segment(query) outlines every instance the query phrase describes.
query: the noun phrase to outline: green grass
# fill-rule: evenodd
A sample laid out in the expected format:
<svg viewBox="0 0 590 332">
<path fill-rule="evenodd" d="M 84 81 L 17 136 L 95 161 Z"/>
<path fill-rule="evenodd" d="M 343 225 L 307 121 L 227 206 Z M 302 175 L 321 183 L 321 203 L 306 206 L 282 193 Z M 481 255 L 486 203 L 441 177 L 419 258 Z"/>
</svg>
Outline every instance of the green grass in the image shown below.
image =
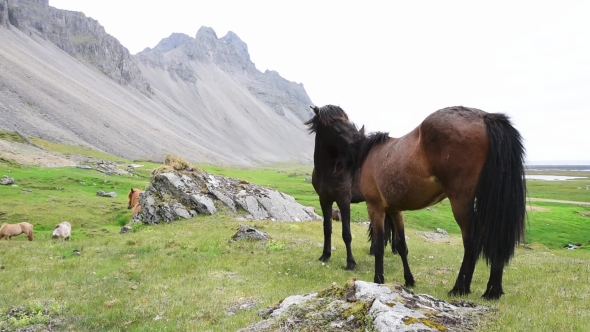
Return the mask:
<svg viewBox="0 0 590 332">
<path fill-rule="evenodd" d="M 234 214 L 226 212 L 158 226 L 135 226 L 132 233 L 118 234 L 120 226 L 128 222 L 132 212 L 126 209 L 129 187 L 147 187 L 150 171 L 160 165 L 148 163 L 136 170 L 136 176 L 108 176 L 96 171 L 73 168 L 50 168 L 24 167 L 0 160 L 0 176 L 6 174 L 14 178 L 18 187 L 0 186 L 0 222 L 28 221 L 35 226 L 35 241 L 29 243 L 22 234 L 11 241 L 0 241 L 0 280 L 10 287 L 8 292 L 0 292 L 0 329 L 12 330 L 37 323 L 59 322 L 58 330 L 89 331 L 234 331 L 260 320 L 256 312 L 290 295 L 321 291 L 335 282 L 342 285 L 351 277 L 369 281 L 373 279 L 373 258 L 367 255 L 366 226 L 356 223 L 352 224 L 353 250 L 358 265 L 355 271 L 344 271 L 346 257 L 339 223 L 334 223 L 332 244 L 336 247 L 330 261 L 325 264 L 318 263 L 323 239 L 321 222 L 251 222 L 254 226 L 272 236 L 270 242 L 230 241 L 239 224 Z M 561 247 L 568 243 L 581 243 L 590 248 L 590 218 L 581 215 L 590 211 L 589 207 L 532 201 L 533 206 L 545 208 L 548 212 L 530 212 L 527 233 L 527 248 L 519 247 L 513 260 L 504 273 L 504 295 L 499 301 L 487 302 L 479 298 L 486 286 L 489 270 L 482 261 L 477 266 L 472 285 L 473 292 L 465 300 L 489 306 L 490 312 L 480 323 L 479 331 L 585 331 L 590 329 L 590 258 L 588 249 L 566 250 Z M 446 200 L 429 210 L 405 212 L 410 264 L 417 282 L 415 291 L 446 300 L 453 300 L 447 294 L 457 275 L 463 252 L 458 229 Z M 311 173 L 311 166 L 283 164 L 244 169 L 198 165 L 207 171 L 270 186 L 292 195 L 302 204 L 320 208 L 313 187 L 303 179 Z M 572 189 L 569 182 L 531 183 L 529 187 L 530 196 L 569 200 L 581 200 L 577 189 Z M 385 278 L 388 283 L 404 281 L 400 259 L 388 252 L 385 261 Z M 70 243 L 49 239 L 53 227 L 64 219 L 73 224 L 73 234 Z M 415 233 L 419 230 L 435 230 L 438 226 L 452 233 L 449 243 L 432 243 Z M 368 221 L 365 204 L 353 204 L 353 221 Z M 62 153 L 87 153 L 79 148 L 55 145 L 44 145 Z M 255 308 L 227 313 L 246 301 L 255 302 Z M 96 197 L 97 190 L 116 191 L 118 198 Z M 120 160 L 115 157 L 101 156 L 107 160 Z M 80 257 L 72 253 L 74 248 L 81 252 Z M 7 318 L 11 309 L 17 313 Z"/>
<path fill-rule="evenodd" d="M 586 172 L 589 178 L 563 181 L 546 181 L 534 180 L 528 181 L 527 186 L 529 197 L 566 200 L 582 202 L 590 202 L 590 189 L 586 190 L 586 186 L 590 184 L 590 172 Z M 551 171 L 549 171 L 546 174 L 558 175 Z"/>
<path fill-rule="evenodd" d="M 10 141 L 12 142 L 25 143 L 23 139 L 15 132 L 0 130 L 0 140 Z"/>
<path fill-rule="evenodd" d="M 94 158 L 120 162 L 125 162 L 126 160 L 109 154 L 90 149 L 85 147 L 60 144 L 48 141 L 38 138 L 34 137 L 30 137 L 30 140 L 37 145 L 47 150 L 54 152 L 60 153 L 66 156 L 76 154 L 93 157 Z"/>
</svg>

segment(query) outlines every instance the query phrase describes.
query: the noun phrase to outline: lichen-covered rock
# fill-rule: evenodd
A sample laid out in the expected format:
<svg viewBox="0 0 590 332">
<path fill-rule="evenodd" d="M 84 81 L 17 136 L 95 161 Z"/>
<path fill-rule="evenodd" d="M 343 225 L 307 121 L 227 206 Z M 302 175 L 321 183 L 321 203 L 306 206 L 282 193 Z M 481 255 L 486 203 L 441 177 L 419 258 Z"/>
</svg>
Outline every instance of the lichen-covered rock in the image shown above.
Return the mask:
<svg viewBox="0 0 590 332">
<path fill-rule="evenodd" d="M 283 326 L 288 326 L 290 331 L 303 330 L 320 330 L 357 331 L 372 330 L 381 332 L 390 331 L 473 331 L 478 316 L 487 312 L 487 308 L 468 304 L 454 305 L 434 298 L 425 294 L 416 295 L 399 285 L 388 286 L 350 279 L 343 288 L 335 285 L 318 293 L 290 296 L 283 300 L 280 304 L 259 312 L 266 319 L 238 331 L 244 332 L 283 331 Z"/>
<path fill-rule="evenodd" d="M 218 211 L 218 206 L 226 206 L 231 210 L 235 212 L 241 209 L 248 213 L 249 219 L 260 220 L 293 221 L 302 221 L 321 220 L 321 217 L 312 210 L 296 202 L 293 197 L 275 190 L 252 184 L 242 180 L 216 176 L 200 170 L 191 170 L 177 171 L 172 168 L 164 168 L 155 170 L 151 177 L 152 183 L 139 197 L 142 210 L 135 219 L 151 224 L 174 221 L 183 218 L 190 218 L 197 214 L 213 215 Z"/>
</svg>

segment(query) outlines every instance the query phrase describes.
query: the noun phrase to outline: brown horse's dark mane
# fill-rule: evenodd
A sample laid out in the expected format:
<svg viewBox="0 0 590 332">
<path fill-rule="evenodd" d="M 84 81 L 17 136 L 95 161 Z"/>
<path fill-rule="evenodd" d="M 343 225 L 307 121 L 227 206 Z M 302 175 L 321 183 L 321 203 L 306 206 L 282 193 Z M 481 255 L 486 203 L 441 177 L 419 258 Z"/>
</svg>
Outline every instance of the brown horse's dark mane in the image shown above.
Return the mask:
<svg viewBox="0 0 590 332">
<path fill-rule="evenodd" d="M 338 106 L 332 105 L 327 105 L 318 109 L 317 107 L 313 110 L 317 110 L 314 116 L 303 124 L 307 125 L 310 133 L 313 133 L 317 131 L 319 125 L 330 126 L 336 121 L 343 121 L 341 120 L 349 121 L 348 117 L 344 110 Z"/>
<path fill-rule="evenodd" d="M 361 168 L 369 153 L 373 148 L 382 144 L 386 142 L 389 138 L 389 132 L 374 132 L 356 142 L 351 146 L 352 154 L 354 157 L 354 167 L 350 168 L 351 178 L 355 182 Z"/>
<path fill-rule="evenodd" d="M 356 163 L 358 167 L 361 167 L 367 157 L 369 153 L 373 148 L 386 142 L 389 138 L 389 132 L 376 132 L 370 134 L 361 141 L 358 150 L 355 154 L 357 156 Z"/>
</svg>

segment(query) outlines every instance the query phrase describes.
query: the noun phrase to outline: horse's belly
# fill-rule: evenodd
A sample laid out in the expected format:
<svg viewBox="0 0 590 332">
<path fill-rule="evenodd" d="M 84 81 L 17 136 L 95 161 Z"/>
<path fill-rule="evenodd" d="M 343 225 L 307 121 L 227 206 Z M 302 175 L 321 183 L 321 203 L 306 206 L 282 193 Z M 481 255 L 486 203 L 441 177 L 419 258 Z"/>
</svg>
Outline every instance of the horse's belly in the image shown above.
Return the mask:
<svg viewBox="0 0 590 332">
<path fill-rule="evenodd" d="M 407 185 L 403 185 L 399 186 L 399 190 L 389 197 L 395 198 L 388 202 L 389 208 L 397 211 L 412 210 L 418 210 L 435 204 L 447 197 L 442 188 L 436 179 L 429 178 L 424 180 L 416 180 L 408 182 Z"/>
</svg>

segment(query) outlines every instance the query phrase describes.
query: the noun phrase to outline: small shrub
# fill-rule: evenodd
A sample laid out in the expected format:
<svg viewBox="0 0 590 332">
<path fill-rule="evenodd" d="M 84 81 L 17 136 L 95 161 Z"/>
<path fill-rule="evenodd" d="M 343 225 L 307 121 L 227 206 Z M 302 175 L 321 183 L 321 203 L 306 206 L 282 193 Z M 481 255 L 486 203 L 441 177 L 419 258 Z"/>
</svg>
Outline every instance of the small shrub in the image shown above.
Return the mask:
<svg viewBox="0 0 590 332">
<path fill-rule="evenodd" d="M 272 240 L 271 240 L 267 242 L 266 247 L 269 249 L 276 251 L 280 251 L 284 249 L 285 245 L 285 244 L 278 241 Z"/>
</svg>

